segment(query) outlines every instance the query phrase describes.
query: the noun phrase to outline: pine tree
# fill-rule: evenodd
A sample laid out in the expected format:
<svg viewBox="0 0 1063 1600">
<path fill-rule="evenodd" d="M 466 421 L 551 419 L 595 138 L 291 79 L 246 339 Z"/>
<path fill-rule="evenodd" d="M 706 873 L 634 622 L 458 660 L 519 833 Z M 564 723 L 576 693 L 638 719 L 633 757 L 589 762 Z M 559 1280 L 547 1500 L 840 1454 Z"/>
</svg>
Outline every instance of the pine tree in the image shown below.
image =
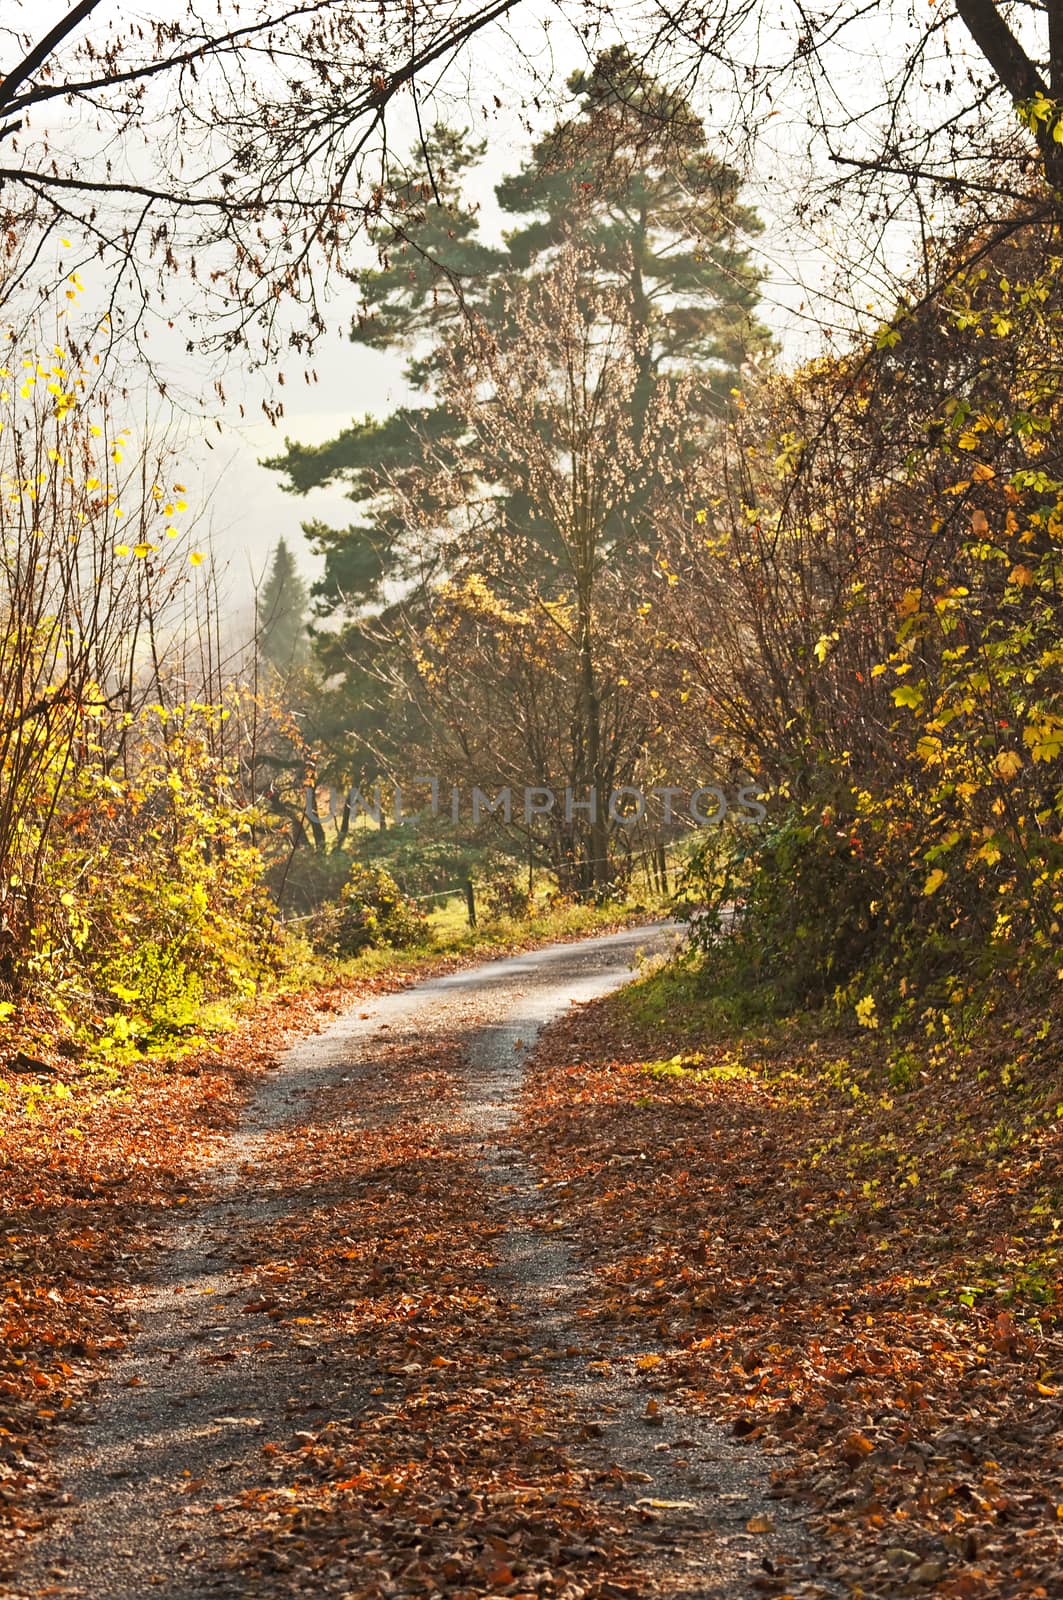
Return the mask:
<svg viewBox="0 0 1063 1600">
<path fill-rule="evenodd" d="M 275 546 L 269 573 L 257 602 L 256 636 L 260 655 L 281 673 L 287 673 L 306 660 L 308 653 L 307 624 L 308 588 L 298 571 L 286 541 L 281 537 Z"/>
<path fill-rule="evenodd" d="M 361 277 L 362 311 L 350 330 L 352 341 L 373 348 L 407 352 L 407 379 L 413 387 L 430 393 L 442 350 L 468 312 L 484 315 L 501 276 L 505 255 L 478 240 L 478 211 L 463 200 L 463 187 L 485 149 L 454 130 L 437 126 L 414 154 L 412 171 L 399 186 L 388 211 L 405 217 L 404 225 L 383 224 L 371 235 L 380 264 Z M 408 558 L 419 561 L 423 551 L 410 551 L 407 521 L 398 506 L 406 474 L 430 450 L 441 463 L 441 484 L 458 459 L 459 422 L 435 399 L 420 407 L 401 407 L 386 419 L 357 419 L 334 439 L 314 448 L 286 439 L 285 453 L 262 464 L 286 475 L 285 489 L 297 495 L 340 480 L 358 514 L 349 526 L 335 529 L 316 520 L 303 529 L 325 565 L 313 592 L 326 610 L 342 607 L 350 615 L 381 605 L 385 587 L 400 585 L 408 575 Z M 438 509 L 441 516 L 448 504 L 444 490 Z"/>
<path fill-rule="evenodd" d="M 354 341 L 408 353 L 407 378 L 428 393 L 470 314 L 504 339 L 513 284 L 542 269 L 566 242 L 580 246 L 598 283 L 623 285 L 648 333 L 634 406 L 639 413 L 659 372 L 699 376 L 691 398 L 690 448 L 697 446 L 699 423 L 721 413 L 744 358 L 769 342 L 754 314 L 760 282 L 746 242 L 762 229 L 755 211 L 740 202 L 738 174 L 710 152 L 703 125 L 681 93 L 664 87 L 618 47 L 602 54 L 589 73 L 572 76 L 573 113 L 536 144 L 522 169 L 497 187 L 499 203 L 520 222 L 499 252 L 479 240 L 477 209 L 463 199 L 467 181 L 483 151 L 460 133 L 435 128 L 397 197 L 408 219 L 401 233 L 389 224 L 375 238 L 381 265 L 362 279 L 364 311 L 351 330 Z M 313 521 L 303 528 L 326 563 L 314 592 L 323 610 L 357 616 L 432 563 L 424 532 L 460 505 L 464 486 L 461 421 L 434 397 L 421 407 L 400 409 L 381 422 L 367 417 L 319 448 L 294 443 L 264 464 L 284 474 L 291 493 L 344 481 L 358 518 L 342 530 Z M 418 474 L 427 451 L 438 465 L 436 494 L 411 530 L 402 493 L 407 472 Z M 528 527 L 529 509 L 514 487 L 509 516 L 541 541 L 546 531 Z"/>
<path fill-rule="evenodd" d="M 710 151 L 703 124 L 682 94 L 661 84 L 620 45 L 600 54 L 590 72 L 576 72 L 567 84 L 576 102 L 575 112 L 539 141 L 521 170 L 498 185 L 496 196 L 503 210 L 523 220 L 506 238 L 511 266 L 531 271 L 568 241 L 578 244 L 593 260 L 596 281 L 623 284 L 646 331 L 645 379 L 672 364 L 700 374 L 708 403 L 719 409 L 749 352 L 768 344 L 766 331 L 755 319 L 760 277 L 750 258 L 749 243 L 763 228 L 756 211 L 740 202 L 739 174 Z"/>
<path fill-rule="evenodd" d="M 573 592 L 565 534 L 532 483 L 521 454 L 548 461 L 557 420 L 548 398 L 525 416 L 539 451 L 477 439 L 468 404 L 457 403 L 461 364 L 479 340 L 500 352 L 531 349 L 514 316 L 525 288 L 549 277 L 561 261 L 580 264 L 590 332 L 604 294 L 635 370 L 620 428 L 628 455 L 647 464 L 617 495 L 600 497 L 609 510 L 587 535 L 592 582 L 606 566 L 622 592 L 632 594 L 654 558 L 653 514 L 671 474 L 649 407 L 674 415 L 678 396 L 687 426 L 674 436 L 673 457 L 693 454 L 722 416 L 744 359 L 769 343 L 754 314 L 760 285 L 748 244 L 761 227 L 755 212 L 741 202 L 739 175 L 711 153 L 702 123 L 683 95 L 660 84 L 619 47 L 571 80 L 573 112 L 535 145 L 521 169 L 498 186 L 497 199 L 516 224 L 498 251 L 479 240 L 477 210 L 463 196 L 481 150 L 460 134 L 438 127 L 428 141 L 428 165 L 412 171 L 402 191 L 406 222 L 378 236 L 379 266 L 363 280 L 364 313 L 351 330 L 354 341 L 406 353 L 408 379 L 427 394 L 423 406 L 403 408 L 380 422 L 366 418 L 316 450 L 287 441 L 285 454 L 267 462 L 296 494 L 335 481 L 344 482 L 357 514 L 347 529 L 303 525 L 326 564 L 314 592 L 321 612 L 339 624 L 319 635 L 320 656 L 336 688 L 332 722 L 357 726 L 364 744 L 387 754 L 405 721 L 418 721 L 418 631 L 430 626 L 433 585 L 477 572 L 515 598 L 523 590 L 548 604 Z M 571 741 L 586 750 L 573 769 L 597 779 L 597 674 L 589 643 L 582 649 L 583 705 L 573 709 Z M 581 628 L 587 642 L 598 625 L 593 595 L 586 595 Z M 578 284 L 572 314 L 580 322 Z"/>
</svg>

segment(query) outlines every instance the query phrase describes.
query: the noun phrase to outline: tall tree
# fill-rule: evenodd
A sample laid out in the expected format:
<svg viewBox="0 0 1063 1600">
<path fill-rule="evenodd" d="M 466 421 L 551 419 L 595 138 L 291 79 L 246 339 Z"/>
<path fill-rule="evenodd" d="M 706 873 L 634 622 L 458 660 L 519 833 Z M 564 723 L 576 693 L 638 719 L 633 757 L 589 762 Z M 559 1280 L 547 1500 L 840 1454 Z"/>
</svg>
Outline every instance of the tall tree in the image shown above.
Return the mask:
<svg viewBox="0 0 1063 1600">
<path fill-rule="evenodd" d="M 288 441 L 285 454 L 268 462 L 297 494 L 330 482 L 345 482 L 358 514 L 350 529 L 305 528 L 327 560 L 316 594 L 320 611 L 339 622 L 323 639 L 334 671 L 347 656 L 350 699 L 364 694 L 366 659 L 378 655 L 379 617 L 390 608 L 416 627 L 410 596 L 429 597 L 432 585 L 475 568 L 491 572 L 493 548 L 521 561 L 502 582 L 556 597 L 575 585 L 581 608 L 583 706 L 574 738 L 582 744 L 584 781 L 603 770 L 597 727 L 595 670 L 588 672 L 595 574 L 607 559 L 618 573 L 645 572 L 653 554 L 650 506 L 664 478 L 652 405 L 665 405 L 683 383 L 687 447 L 711 424 L 748 351 L 766 343 L 753 315 L 758 283 L 748 247 L 759 221 L 740 200 L 737 175 L 708 151 L 704 129 L 685 99 L 644 73 L 623 50 L 604 54 L 591 73 L 572 79 L 573 113 L 535 146 L 521 171 L 498 187 L 500 204 L 521 222 L 499 252 L 478 241 L 476 211 L 463 200 L 464 179 L 479 152 L 443 128 L 431 137 L 438 170 L 414 170 L 404 184 L 407 216 L 400 236 L 388 225 L 377 233 L 382 263 L 364 281 L 365 313 L 351 332 L 357 341 L 408 351 L 410 379 L 429 391 L 430 403 L 356 425 L 317 450 Z M 600 390 L 616 425 L 616 451 L 639 463 L 620 491 L 601 474 L 581 485 L 590 517 L 578 531 L 543 491 L 550 474 L 543 465 L 569 430 L 577 456 L 593 443 L 596 473 L 604 460 L 594 403 L 599 355 L 613 339 L 618 370 Z M 563 265 L 566 336 L 552 351 L 529 340 L 527 287 L 556 273 Z M 522 447 L 503 427 L 488 453 L 482 423 L 516 415 L 506 353 L 525 374 L 535 368 L 522 425 L 531 430 Z M 482 378 L 495 409 L 479 410 L 460 369 L 461 360 Z"/>
<path fill-rule="evenodd" d="M 608 806 L 615 786 L 632 786 L 647 735 L 657 720 L 640 631 L 643 590 L 635 576 L 653 579 L 655 526 L 682 487 L 680 478 L 689 386 L 655 375 L 641 416 L 638 403 L 648 333 L 626 283 L 590 287 L 587 254 L 566 243 L 546 270 L 514 288 L 507 309 L 507 338 L 499 339 L 485 323 L 473 323 L 452 356 L 441 386 L 448 405 L 464 422 L 465 499 L 444 540 L 445 566 L 462 579 L 420 596 L 409 620 L 422 678 L 452 746 L 476 756 L 471 777 L 570 789 L 537 833 L 562 875 L 586 890 L 610 880 L 610 842 L 621 825 Z M 541 711 L 560 702 L 566 713 L 544 724 Z M 511 515 L 517 499 L 529 514 L 523 523 Z M 409 521 L 417 526 L 417 492 L 408 505 Z M 484 695 L 497 711 L 484 723 Z M 472 646 L 471 661 L 447 660 Z M 493 677 L 487 639 L 499 664 Z M 430 480 L 436 465 L 427 459 L 423 473 Z"/>
<path fill-rule="evenodd" d="M 588 255 L 596 280 L 625 286 L 634 315 L 647 331 L 635 409 L 640 426 L 653 374 L 679 364 L 688 377 L 696 369 L 717 409 L 749 352 L 767 339 L 755 316 L 760 290 L 759 272 L 750 259 L 750 244 L 763 227 L 755 211 L 741 202 L 739 175 L 709 148 L 704 125 L 683 93 L 661 82 L 621 44 L 599 55 L 590 72 L 577 72 L 568 80 L 575 110 L 537 142 L 523 168 L 500 184 L 496 195 L 503 210 L 522 220 L 508 236 L 509 260 L 518 269 L 532 268 L 571 239 Z"/>
<path fill-rule="evenodd" d="M 328 271 L 349 272 L 350 246 L 395 192 L 385 122 L 390 105 L 463 55 L 472 40 L 513 11 L 520 0 L 421 0 L 360 8 L 344 0 L 254 0 L 239 9 L 220 7 L 212 23 L 192 4 L 129 23 L 99 0 L 73 0 L 53 22 L 36 0 L 9 0 L 0 41 L 0 192 L 5 297 L 86 265 L 106 276 L 116 322 L 124 299 L 126 328 L 143 334 L 149 313 L 166 320 L 178 314 L 149 289 L 155 269 L 196 285 L 214 313 L 208 336 L 229 349 L 256 328 L 268 345 L 277 341 L 279 308 L 293 298 L 306 312 L 294 337 L 307 341 L 324 325 L 320 291 Z M 725 123 L 757 135 L 781 104 L 801 118 L 825 159 L 862 178 L 866 244 L 873 250 L 907 192 L 925 220 L 948 194 L 997 212 L 1027 198 L 998 156 L 1018 104 L 1031 136 L 1023 148 L 1051 191 L 1040 198 L 1058 211 L 1063 193 L 1063 0 L 949 0 L 917 15 L 905 0 L 838 0 L 815 13 L 802 3 L 766 8 L 761 0 L 694 0 L 680 12 L 617 6 L 615 15 L 639 60 L 663 61 L 665 74 L 688 81 L 709 67 L 714 101 Z M 617 73 L 590 73 L 588 107 L 604 86 L 608 102 Z M 678 95 L 661 106 L 681 130 L 687 118 Z M 793 103 L 794 85 L 807 89 L 803 105 Z"/>
<path fill-rule="evenodd" d="M 287 673 L 304 662 L 308 654 L 307 622 L 308 592 L 286 541 L 282 536 L 275 546 L 269 573 L 257 602 L 256 630 L 258 647 L 262 656 L 281 673 Z"/>
<path fill-rule="evenodd" d="M 485 148 L 453 130 L 437 126 L 414 151 L 407 171 L 398 173 L 392 201 L 370 229 L 380 265 L 362 275 L 362 311 L 351 330 L 352 339 L 371 348 L 406 352 L 409 384 L 429 396 L 421 406 L 403 406 L 382 420 L 365 417 L 320 446 L 307 447 L 287 439 L 285 453 L 264 463 L 286 476 L 284 487 L 297 495 L 336 481 L 344 483 L 357 517 L 347 528 L 333 528 L 317 520 L 303 526 L 324 561 L 324 575 L 314 589 L 322 613 L 340 609 L 350 617 L 380 608 L 387 591 L 422 576 L 426 550 L 421 540 L 411 543 L 402 503 L 406 475 L 415 471 L 427 510 L 443 518 L 450 498 L 447 482 L 462 424 L 433 389 L 447 341 L 457 336 L 468 312 L 487 315 L 504 267 L 505 255 L 480 241 L 478 211 L 464 199 L 464 186 Z M 431 451 L 446 468 L 435 491 L 419 480 L 425 450 Z"/>
</svg>

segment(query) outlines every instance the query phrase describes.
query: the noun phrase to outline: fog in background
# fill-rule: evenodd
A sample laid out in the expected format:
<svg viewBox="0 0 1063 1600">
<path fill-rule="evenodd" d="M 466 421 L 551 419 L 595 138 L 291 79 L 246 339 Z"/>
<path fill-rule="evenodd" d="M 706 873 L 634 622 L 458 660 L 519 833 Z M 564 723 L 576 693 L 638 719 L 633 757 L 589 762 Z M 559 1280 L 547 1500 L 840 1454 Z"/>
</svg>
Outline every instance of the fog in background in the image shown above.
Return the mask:
<svg viewBox="0 0 1063 1600">
<path fill-rule="evenodd" d="M 400 357 L 352 344 L 346 332 L 359 307 L 355 287 L 338 282 L 327 297 L 328 332 L 320 337 L 311 363 L 296 355 L 278 388 L 278 363 L 260 371 L 233 358 L 215 373 L 208 358 L 185 348 L 192 328 L 171 308 L 176 328 L 151 333 L 152 360 L 166 380 L 181 442 L 182 472 L 202 530 L 225 574 L 223 582 L 233 626 L 242 626 L 277 539 L 284 536 L 306 576 L 313 578 L 317 565 L 299 525 L 312 517 L 343 526 L 353 511 L 340 489 L 292 497 L 258 461 L 281 450 L 285 436 L 311 446 L 331 438 L 355 417 L 384 414 L 411 398 Z M 713 144 L 747 175 L 746 197 L 760 212 L 766 228 L 753 249 L 765 272 L 761 315 L 774 333 L 783 363 L 795 364 L 891 313 L 893 287 L 914 259 L 912 222 L 899 214 L 872 250 L 865 235 L 855 239 L 843 207 L 797 209 L 834 173 L 811 143 L 799 103 L 739 105 L 731 85 L 715 83 L 710 62 L 690 93 Z M 576 14 L 533 0 L 503 24 L 495 24 L 434 84 L 421 85 L 422 121 L 440 120 L 469 128 L 488 145 L 472 194 L 482 209 L 484 236 L 498 238 L 505 221 L 494 202 L 493 185 L 522 161 L 534 136 L 554 122 L 568 102 L 565 79 L 623 34 L 614 22 L 580 33 Z M 854 105 L 873 108 L 874 91 L 901 55 L 896 15 L 874 13 L 862 33 L 850 31 L 837 49 L 832 87 L 840 112 Z M 389 115 L 389 144 L 405 155 L 416 142 L 416 122 L 408 102 Z M 285 408 L 278 426 L 269 424 L 262 405 L 280 400 Z M 146 402 L 130 395 L 130 426 Z M 746 139 L 751 118 L 757 122 L 752 161 Z M 41 5 L 40 23 L 63 7 Z M 146 144 L 144 159 L 158 160 L 158 152 Z M 305 382 L 305 367 L 311 366 L 317 381 Z M 181 285 L 167 298 L 179 302 Z M 211 393 L 216 378 L 223 394 Z"/>
</svg>

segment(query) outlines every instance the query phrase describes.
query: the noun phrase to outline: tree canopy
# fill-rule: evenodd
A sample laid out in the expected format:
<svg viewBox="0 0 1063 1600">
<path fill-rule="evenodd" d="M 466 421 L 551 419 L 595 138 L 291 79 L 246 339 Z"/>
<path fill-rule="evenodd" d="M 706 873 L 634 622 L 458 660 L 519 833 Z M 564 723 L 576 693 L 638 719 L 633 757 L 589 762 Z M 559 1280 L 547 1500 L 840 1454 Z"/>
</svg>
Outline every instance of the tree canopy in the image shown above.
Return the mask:
<svg viewBox="0 0 1063 1600">
<path fill-rule="evenodd" d="M 505 771 L 546 762 L 578 784 L 603 789 L 639 725 L 623 695 L 603 722 L 605 680 L 623 676 L 604 641 L 628 635 L 624 580 L 652 567 L 656 505 L 706 431 L 720 424 L 744 359 L 769 343 L 755 315 L 759 279 L 750 251 L 760 220 L 740 198 L 739 175 L 711 153 L 702 124 L 682 94 L 661 84 L 619 46 L 570 79 L 571 112 L 533 145 L 520 169 L 497 186 L 498 205 L 516 223 L 496 245 L 482 239 L 479 212 L 466 198 L 467 180 L 481 152 L 464 134 L 437 127 L 400 188 L 399 204 L 408 213 L 400 234 L 388 223 L 376 230 L 379 264 L 363 282 L 364 312 L 351 331 L 357 342 L 406 352 L 408 378 L 425 393 L 425 404 L 360 422 L 323 446 L 306 449 L 289 439 L 285 454 L 268 462 L 297 494 L 335 480 L 345 482 L 358 519 L 344 530 L 309 522 L 305 529 L 326 560 L 315 592 L 319 612 L 338 621 L 321 638 L 329 669 L 340 674 L 337 698 L 363 729 L 367 679 L 380 667 L 382 634 L 408 637 L 400 700 L 441 685 L 424 666 L 425 628 L 432 637 L 438 594 L 459 585 L 466 624 L 470 581 L 478 582 L 493 625 L 538 611 L 560 660 L 571 658 L 572 703 L 549 752 L 527 746 L 526 702 L 514 712 L 518 750 L 501 759 Z M 448 693 L 452 760 L 468 752 L 474 733 Z M 394 728 L 395 656 L 378 692 L 380 730 Z M 499 704 L 513 686 L 498 660 L 516 661 L 514 639 L 490 656 Z M 605 831 L 597 818 L 584 842 L 587 860 L 606 860 Z M 579 850 L 571 830 L 553 850 Z M 622 745 L 606 749 L 606 722 Z"/>
</svg>

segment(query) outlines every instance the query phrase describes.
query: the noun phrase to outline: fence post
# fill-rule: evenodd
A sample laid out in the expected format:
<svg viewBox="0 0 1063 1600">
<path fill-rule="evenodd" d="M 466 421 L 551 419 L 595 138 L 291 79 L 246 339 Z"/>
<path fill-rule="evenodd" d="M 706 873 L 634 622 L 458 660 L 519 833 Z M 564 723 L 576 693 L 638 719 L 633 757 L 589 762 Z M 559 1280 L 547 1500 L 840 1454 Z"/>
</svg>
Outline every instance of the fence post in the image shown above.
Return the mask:
<svg viewBox="0 0 1063 1600">
<path fill-rule="evenodd" d="M 469 926 L 474 929 L 477 925 L 474 886 L 471 878 L 466 880 L 465 887 Z"/>
</svg>

